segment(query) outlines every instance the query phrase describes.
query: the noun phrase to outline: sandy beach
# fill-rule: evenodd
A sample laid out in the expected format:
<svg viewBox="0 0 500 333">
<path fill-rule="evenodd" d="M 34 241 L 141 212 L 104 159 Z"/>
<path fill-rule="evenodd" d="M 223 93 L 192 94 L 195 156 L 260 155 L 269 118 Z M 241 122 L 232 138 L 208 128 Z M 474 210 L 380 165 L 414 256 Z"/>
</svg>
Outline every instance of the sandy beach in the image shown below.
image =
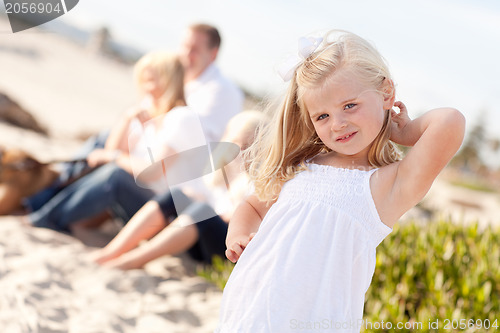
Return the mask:
<svg viewBox="0 0 500 333">
<path fill-rule="evenodd" d="M 104 269 L 89 261 L 87 257 L 92 250 L 73 238 L 50 230 L 21 227 L 15 218 L 0 218 L 0 251 L 2 259 L 0 265 L 0 326 L 2 332 L 66 332 L 83 333 L 120 332 L 211 332 L 216 325 L 221 292 L 194 274 L 194 264 L 186 257 L 175 257 L 163 258 L 149 264 L 144 270 L 122 271 Z"/>
<path fill-rule="evenodd" d="M 185 256 L 161 258 L 148 264 L 145 269 L 124 272 L 102 268 L 91 262 L 87 256 L 96 249 L 85 245 L 73 237 L 49 230 L 21 226 L 18 216 L 0 217 L 0 332 L 79 333 L 133 332 L 206 333 L 213 331 L 217 323 L 222 292 L 196 275 L 195 263 Z M 31 30 L 18 34 L 3 34 L 0 40 L 0 90 L 18 102 L 48 128 L 50 136 L 44 136 L 0 122 L 0 145 L 22 148 L 44 161 L 69 158 L 82 142 L 79 138 L 109 127 L 134 101 L 136 96 L 130 67 L 107 58 L 88 53 L 83 47 L 52 33 Z M 496 194 L 484 194 L 451 186 L 438 179 L 424 201 L 425 206 L 460 219 L 471 221 L 478 219 L 483 223 L 500 223 L 500 196 Z M 413 210 L 406 217 L 421 216 L 421 212 Z M 0 27 L 7 31 L 7 22 L 0 20 Z"/>
</svg>

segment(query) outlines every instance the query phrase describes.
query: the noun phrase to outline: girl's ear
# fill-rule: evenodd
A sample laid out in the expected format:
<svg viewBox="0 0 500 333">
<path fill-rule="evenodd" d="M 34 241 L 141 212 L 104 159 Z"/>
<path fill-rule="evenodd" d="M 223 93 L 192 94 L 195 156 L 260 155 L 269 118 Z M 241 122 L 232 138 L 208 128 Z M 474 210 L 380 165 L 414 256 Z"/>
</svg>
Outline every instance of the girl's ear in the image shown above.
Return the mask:
<svg viewBox="0 0 500 333">
<path fill-rule="evenodd" d="M 384 97 L 384 110 L 389 110 L 393 107 L 395 99 L 395 89 L 393 81 L 389 79 L 384 79 L 383 87 Z"/>
</svg>

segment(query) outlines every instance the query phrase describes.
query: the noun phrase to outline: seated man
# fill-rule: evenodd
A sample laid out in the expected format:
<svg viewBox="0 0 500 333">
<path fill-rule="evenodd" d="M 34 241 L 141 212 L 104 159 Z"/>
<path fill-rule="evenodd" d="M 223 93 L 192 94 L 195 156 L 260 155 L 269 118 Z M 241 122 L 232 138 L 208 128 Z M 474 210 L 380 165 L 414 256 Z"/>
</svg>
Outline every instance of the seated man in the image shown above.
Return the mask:
<svg viewBox="0 0 500 333">
<path fill-rule="evenodd" d="M 207 142 L 214 142 L 219 141 L 229 120 L 242 110 L 243 100 L 243 95 L 239 88 L 237 87 L 221 74 L 215 62 L 221 43 L 221 38 L 216 28 L 205 24 L 196 24 L 189 27 L 184 35 L 179 54 L 185 71 L 185 93 L 188 106 L 198 113 L 203 126 Z"/>
</svg>

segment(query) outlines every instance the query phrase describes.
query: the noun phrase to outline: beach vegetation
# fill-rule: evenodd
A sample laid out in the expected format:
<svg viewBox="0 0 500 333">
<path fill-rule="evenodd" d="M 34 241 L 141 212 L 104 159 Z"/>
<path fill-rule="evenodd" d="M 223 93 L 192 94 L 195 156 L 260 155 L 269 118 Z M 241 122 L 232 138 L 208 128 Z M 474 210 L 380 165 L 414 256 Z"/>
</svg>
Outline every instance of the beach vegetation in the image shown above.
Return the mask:
<svg viewBox="0 0 500 333">
<path fill-rule="evenodd" d="M 420 323 L 419 332 L 463 331 L 472 332 L 486 331 L 486 325 L 500 325 L 500 228 L 491 226 L 480 228 L 478 223 L 458 224 L 444 219 L 428 222 L 406 222 L 396 225 L 391 233 L 377 248 L 375 275 L 367 292 L 363 320 L 369 323 L 386 323 L 383 329 L 376 329 L 377 332 L 390 332 L 395 330 L 398 323 Z M 199 274 L 222 289 L 226 282 L 234 265 L 227 260 L 216 258 L 212 266 L 201 269 Z M 412 325 L 403 325 L 398 331 L 410 332 Z M 376 330 L 362 328 L 361 332 L 371 332 Z"/>
</svg>

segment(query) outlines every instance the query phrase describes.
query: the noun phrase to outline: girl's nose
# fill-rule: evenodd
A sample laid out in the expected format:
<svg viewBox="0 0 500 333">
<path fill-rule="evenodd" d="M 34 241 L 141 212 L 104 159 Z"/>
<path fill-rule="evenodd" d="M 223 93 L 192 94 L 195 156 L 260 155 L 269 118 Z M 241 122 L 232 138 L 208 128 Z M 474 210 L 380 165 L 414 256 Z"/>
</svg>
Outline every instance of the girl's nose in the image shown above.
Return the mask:
<svg viewBox="0 0 500 333">
<path fill-rule="evenodd" d="M 338 131 L 344 129 L 347 125 L 347 121 L 344 117 L 340 116 L 337 116 L 332 119 L 333 120 L 331 123 L 331 130 L 334 131 Z"/>
</svg>

